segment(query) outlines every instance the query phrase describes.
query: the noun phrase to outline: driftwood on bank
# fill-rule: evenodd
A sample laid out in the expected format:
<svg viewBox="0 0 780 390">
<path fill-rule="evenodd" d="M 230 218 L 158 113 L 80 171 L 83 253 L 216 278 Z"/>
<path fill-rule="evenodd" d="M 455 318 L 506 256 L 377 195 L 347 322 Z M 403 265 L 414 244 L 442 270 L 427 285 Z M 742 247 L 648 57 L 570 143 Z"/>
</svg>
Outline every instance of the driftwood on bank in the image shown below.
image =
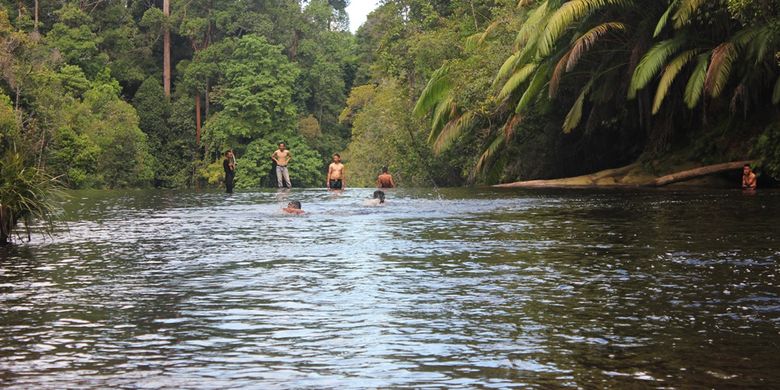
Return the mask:
<svg viewBox="0 0 780 390">
<path fill-rule="evenodd" d="M 737 161 L 706 166 L 682 171 L 659 177 L 648 175 L 633 175 L 630 180 L 626 180 L 632 171 L 636 171 L 639 165 L 635 164 L 620 168 L 602 171 L 594 174 L 562 179 L 524 181 L 495 185 L 494 187 L 509 188 L 578 188 L 601 187 L 660 187 L 675 183 L 686 181 L 710 175 L 741 169 L 746 164 L 750 164 L 754 161 Z"/>
</svg>

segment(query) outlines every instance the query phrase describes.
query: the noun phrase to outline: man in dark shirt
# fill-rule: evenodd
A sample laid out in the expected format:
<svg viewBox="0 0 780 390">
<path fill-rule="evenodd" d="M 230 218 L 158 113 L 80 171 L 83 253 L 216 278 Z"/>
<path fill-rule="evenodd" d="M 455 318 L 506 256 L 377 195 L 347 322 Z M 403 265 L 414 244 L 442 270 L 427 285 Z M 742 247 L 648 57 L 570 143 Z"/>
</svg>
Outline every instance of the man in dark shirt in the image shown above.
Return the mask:
<svg viewBox="0 0 780 390">
<path fill-rule="evenodd" d="M 232 150 L 228 150 L 225 154 L 225 158 L 223 161 L 223 168 L 225 172 L 225 179 L 226 193 L 230 194 L 233 193 L 234 182 L 235 172 L 235 159 Z"/>
</svg>

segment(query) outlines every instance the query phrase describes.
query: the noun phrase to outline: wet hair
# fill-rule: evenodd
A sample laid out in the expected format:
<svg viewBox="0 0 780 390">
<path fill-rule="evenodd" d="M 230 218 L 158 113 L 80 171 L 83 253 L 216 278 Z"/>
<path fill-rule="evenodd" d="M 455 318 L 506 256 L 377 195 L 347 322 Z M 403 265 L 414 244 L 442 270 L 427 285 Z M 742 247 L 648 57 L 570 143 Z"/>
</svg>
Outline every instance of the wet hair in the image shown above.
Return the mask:
<svg viewBox="0 0 780 390">
<path fill-rule="evenodd" d="M 332 156 L 341 158 L 340 154 L 336 153 Z"/>
<path fill-rule="evenodd" d="M 388 173 L 388 168 L 387 166 L 383 166 L 381 169 L 382 173 Z"/>
<path fill-rule="evenodd" d="M 373 199 L 379 199 L 380 201 L 380 203 L 384 203 L 385 199 L 385 194 L 383 191 L 379 190 L 378 190 L 373 193 Z"/>
<path fill-rule="evenodd" d="M 286 146 L 286 143 L 284 142 L 279 142 L 278 144 L 279 146 L 284 145 Z"/>
<path fill-rule="evenodd" d="M 748 167 L 746 168 L 751 168 L 750 165 L 751 164 L 744 164 L 743 168 Z"/>
<path fill-rule="evenodd" d="M 292 201 L 288 203 L 288 208 L 299 209 L 299 211 L 302 207 L 301 202 L 299 201 Z"/>
</svg>

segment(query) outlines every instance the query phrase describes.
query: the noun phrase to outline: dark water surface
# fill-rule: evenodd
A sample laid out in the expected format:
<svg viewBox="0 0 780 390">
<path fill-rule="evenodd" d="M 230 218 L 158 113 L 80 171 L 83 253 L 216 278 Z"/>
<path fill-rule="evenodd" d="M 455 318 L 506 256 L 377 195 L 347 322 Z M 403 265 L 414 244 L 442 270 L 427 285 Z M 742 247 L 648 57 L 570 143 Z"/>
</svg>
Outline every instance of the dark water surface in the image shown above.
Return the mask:
<svg viewBox="0 0 780 390">
<path fill-rule="evenodd" d="M 0 388 L 271 388 L 478 387 L 689 388 L 780 387 L 780 192 L 763 191 L 751 197 L 738 191 L 658 191 L 634 192 L 443 190 L 401 190 L 389 193 L 386 207 L 373 208 L 360 206 L 371 190 L 355 188 L 339 196 L 320 190 L 294 190 L 290 194 L 267 192 L 235 194 L 151 191 L 74 193 L 65 211 L 69 230 L 0 253 Z M 278 212 L 288 198 L 301 200 L 308 214 L 298 218 Z"/>
</svg>

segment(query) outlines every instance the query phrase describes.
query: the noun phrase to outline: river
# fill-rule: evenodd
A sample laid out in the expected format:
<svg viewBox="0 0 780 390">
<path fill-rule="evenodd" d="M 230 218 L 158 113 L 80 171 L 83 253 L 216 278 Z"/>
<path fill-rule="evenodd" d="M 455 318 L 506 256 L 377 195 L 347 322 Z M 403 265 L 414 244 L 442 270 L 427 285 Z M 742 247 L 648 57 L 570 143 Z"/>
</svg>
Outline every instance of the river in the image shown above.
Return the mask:
<svg viewBox="0 0 780 390">
<path fill-rule="evenodd" d="M 350 189 L 341 195 L 311 188 L 288 192 L 269 191 L 228 195 L 214 192 L 138 191 L 73 192 L 66 205 L 62 224 L 51 238 L 34 234 L 32 242 L 0 250 L 0 388 L 179 388 L 215 389 L 448 387 L 453 388 L 687 388 L 780 387 L 780 192 L 670 190 L 656 191 L 586 191 L 457 189 L 389 191 L 385 207 L 362 206 L 371 189 Z M 284 216 L 279 209 L 290 200 L 301 200 L 306 215 Z"/>
</svg>

